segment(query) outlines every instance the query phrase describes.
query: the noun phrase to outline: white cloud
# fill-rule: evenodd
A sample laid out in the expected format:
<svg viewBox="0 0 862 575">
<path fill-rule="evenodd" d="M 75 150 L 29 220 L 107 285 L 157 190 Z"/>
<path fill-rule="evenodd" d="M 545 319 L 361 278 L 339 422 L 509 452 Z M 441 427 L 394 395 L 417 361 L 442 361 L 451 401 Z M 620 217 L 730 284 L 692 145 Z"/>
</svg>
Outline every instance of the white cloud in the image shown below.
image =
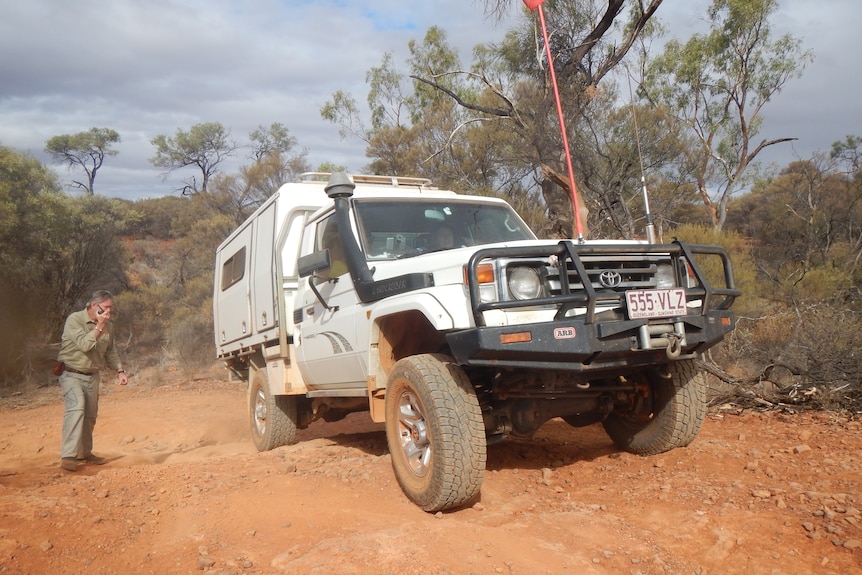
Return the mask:
<svg viewBox="0 0 862 575">
<path fill-rule="evenodd" d="M 397 64 L 405 61 L 409 39 L 420 39 L 431 25 L 441 26 L 469 64 L 473 45 L 501 38 L 507 28 L 482 15 L 483 3 L 458 0 L 305 0 L 211 1 L 152 0 L 148 1 L 42 0 L 18 3 L 0 16 L 0 139 L 0 144 L 27 151 L 46 161 L 42 148 L 49 137 L 103 126 L 121 133 L 120 154 L 106 162 L 96 181 L 97 192 L 131 199 L 172 193 L 184 175 L 179 173 L 163 184 L 158 170 L 147 162 L 154 151 L 149 141 L 158 134 L 172 134 L 200 122 L 221 121 L 239 141 L 259 125 L 281 121 L 308 151 L 312 166 L 328 160 L 358 171 L 367 162 L 361 141 L 340 141 L 337 126 L 320 119 L 319 109 L 335 90 L 344 89 L 364 103 L 366 70 L 379 64 L 384 53 L 391 51 Z M 822 0 L 814 6 L 805 0 L 785 0 L 775 22 L 803 40 L 818 58 L 802 79 L 793 82 L 766 111 L 765 136 L 797 136 L 800 155 L 824 149 L 847 133 L 862 133 L 852 122 L 860 119 L 856 66 L 848 54 L 853 48 L 853 25 L 862 17 L 862 6 L 854 0 Z M 683 38 L 697 23 L 706 0 L 685 3 L 666 1 L 657 14 L 670 25 L 670 34 Z M 776 161 L 792 161 L 792 149 L 781 150 Z M 512 0 L 512 16 L 518 13 L 522 3 Z"/>
</svg>

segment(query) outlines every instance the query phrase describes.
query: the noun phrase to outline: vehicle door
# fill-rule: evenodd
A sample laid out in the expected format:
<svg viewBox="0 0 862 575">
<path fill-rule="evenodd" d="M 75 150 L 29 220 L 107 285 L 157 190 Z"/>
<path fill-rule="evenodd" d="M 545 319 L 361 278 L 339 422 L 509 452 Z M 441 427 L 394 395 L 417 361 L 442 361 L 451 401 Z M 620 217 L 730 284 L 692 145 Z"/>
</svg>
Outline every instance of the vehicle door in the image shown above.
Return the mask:
<svg viewBox="0 0 862 575">
<path fill-rule="evenodd" d="M 302 241 L 309 247 L 302 252 L 329 250 L 331 264 L 329 269 L 318 272 L 302 280 L 304 284 L 298 296 L 295 318 L 298 322 L 297 353 L 304 379 L 310 390 L 321 391 L 341 392 L 345 395 L 361 395 L 367 391 L 366 368 L 362 360 L 363 350 L 357 345 L 356 314 L 360 311 L 359 302 L 348 271 L 341 246 L 340 235 L 335 217 L 331 214 L 309 225 L 306 230 L 310 236 Z"/>
</svg>

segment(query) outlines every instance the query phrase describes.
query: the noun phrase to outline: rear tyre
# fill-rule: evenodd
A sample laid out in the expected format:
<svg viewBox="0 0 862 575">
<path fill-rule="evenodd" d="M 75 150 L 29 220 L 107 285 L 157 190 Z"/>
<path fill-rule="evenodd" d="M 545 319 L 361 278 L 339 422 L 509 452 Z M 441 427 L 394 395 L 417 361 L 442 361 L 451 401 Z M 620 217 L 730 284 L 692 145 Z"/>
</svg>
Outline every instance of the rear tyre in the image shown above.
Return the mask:
<svg viewBox="0 0 862 575">
<path fill-rule="evenodd" d="M 475 391 L 462 369 L 447 356 L 439 354 L 425 354 L 403 358 L 395 364 L 389 376 L 385 402 L 386 432 L 394 472 L 400 486 L 409 499 L 425 511 L 434 512 L 460 506 L 475 498 L 480 492 L 486 461 L 486 444 L 483 419 Z"/>
<path fill-rule="evenodd" d="M 642 373 L 644 393 L 635 407 L 625 412 L 615 411 L 603 422 L 604 430 L 619 448 L 640 455 L 653 455 L 688 445 L 697 435 L 705 418 L 707 410 L 705 376 L 698 368 L 695 360 L 682 360 L 669 363 L 666 374 L 655 369 Z"/>
<path fill-rule="evenodd" d="M 252 380 L 249 389 L 249 416 L 253 441 L 258 451 L 263 452 L 285 445 L 296 443 L 296 438 L 298 415 L 298 403 L 297 396 L 272 395 L 265 370 L 253 370 Z"/>
</svg>

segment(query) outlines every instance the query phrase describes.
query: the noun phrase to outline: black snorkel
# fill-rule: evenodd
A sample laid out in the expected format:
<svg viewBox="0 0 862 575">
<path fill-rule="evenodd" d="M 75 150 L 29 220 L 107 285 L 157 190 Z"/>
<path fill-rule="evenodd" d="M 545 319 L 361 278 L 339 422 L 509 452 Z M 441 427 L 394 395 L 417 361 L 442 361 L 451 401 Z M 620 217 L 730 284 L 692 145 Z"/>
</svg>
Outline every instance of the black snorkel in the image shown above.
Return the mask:
<svg viewBox="0 0 862 575">
<path fill-rule="evenodd" d="M 359 299 L 363 302 L 369 302 L 379 300 L 389 296 L 433 285 L 433 275 L 425 273 L 413 273 L 374 282 L 372 270 L 368 266 L 364 255 L 353 232 L 350 215 L 351 209 L 350 199 L 353 195 L 355 185 L 347 174 L 343 172 L 332 173 L 324 191 L 334 201 L 335 219 L 338 227 L 346 264 Z"/>
</svg>

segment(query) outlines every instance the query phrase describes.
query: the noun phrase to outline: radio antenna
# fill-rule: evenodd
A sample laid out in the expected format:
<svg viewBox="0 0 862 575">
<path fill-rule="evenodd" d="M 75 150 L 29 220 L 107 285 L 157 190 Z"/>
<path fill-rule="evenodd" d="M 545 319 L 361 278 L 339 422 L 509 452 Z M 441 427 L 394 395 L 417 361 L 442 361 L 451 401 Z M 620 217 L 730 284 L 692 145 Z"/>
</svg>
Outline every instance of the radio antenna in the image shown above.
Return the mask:
<svg viewBox="0 0 862 575">
<path fill-rule="evenodd" d="M 652 221 L 650 212 L 648 192 L 646 183 L 641 144 L 639 134 L 639 129 L 631 82 L 631 74 L 626 66 L 626 71 L 630 96 L 630 100 L 639 162 L 641 174 L 642 194 L 645 212 L 646 229 L 647 239 L 650 244 L 656 243 L 655 227 Z"/>
</svg>

